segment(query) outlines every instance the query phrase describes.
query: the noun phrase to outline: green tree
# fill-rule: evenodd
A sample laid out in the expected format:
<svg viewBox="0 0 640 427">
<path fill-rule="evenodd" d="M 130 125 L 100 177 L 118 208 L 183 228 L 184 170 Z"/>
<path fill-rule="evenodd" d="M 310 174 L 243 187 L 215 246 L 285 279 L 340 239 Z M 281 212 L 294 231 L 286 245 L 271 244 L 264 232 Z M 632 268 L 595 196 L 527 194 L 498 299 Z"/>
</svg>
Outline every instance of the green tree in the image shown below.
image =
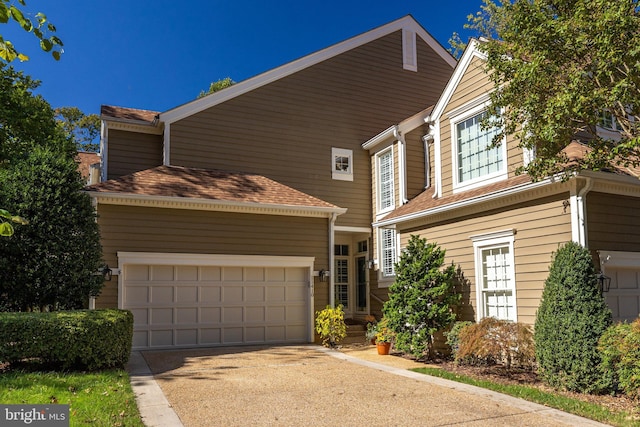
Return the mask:
<svg viewBox="0 0 640 427">
<path fill-rule="evenodd" d="M 210 94 L 214 93 L 231 86 L 237 83 L 230 78 L 231 77 L 227 77 L 211 83 L 209 89 L 206 91 L 202 90 L 198 96 L 200 98 Z"/>
<path fill-rule="evenodd" d="M 454 280 L 455 268 L 453 264 L 443 269 L 445 252 L 434 243 L 427 243 L 426 239 L 412 235 L 396 266 L 396 278 L 389 290 L 389 299 L 383 306 L 384 317 L 387 321 L 387 327 L 395 333 L 395 347 L 420 359 L 426 355 L 434 357 L 434 334 L 450 325 L 456 318 L 453 308 L 460 300 L 460 295 L 454 292 Z"/>
<path fill-rule="evenodd" d="M 33 91 L 39 86 L 39 82 L 10 67 L 0 63 L 0 167 L 7 162 L 18 161 L 24 158 L 37 146 L 46 146 L 56 150 L 62 155 L 73 156 L 75 152 L 75 148 L 73 144 L 66 136 L 62 128 L 57 126 L 52 109 L 48 102 L 39 95 L 34 95 Z"/>
<path fill-rule="evenodd" d="M 46 148 L 36 147 L 27 159 L 0 170 L 0 179 L 3 184 L 0 190 L 0 205 L 5 206 L 12 212 L 29 219 L 29 225 L 17 228 L 13 236 L 0 240 L 0 305 L 7 309 L 22 311 L 36 309 L 44 310 L 77 309 L 85 306 L 89 296 L 97 296 L 102 286 L 102 277 L 95 274 L 102 264 L 100 238 L 94 210 L 90 198 L 82 191 L 83 183 L 73 159 Z"/>
<path fill-rule="evenodd" d="M 493 113 L 497 119 L 487 119 L 486 127 L 492 124 L 500 126 L 505 134 L 515 134 L 521 146 L 535 151 L 535 160 L 519 171 L 529 173 L 534 179 L 585 169 L 600 170 L 616 165 L 637 165 L 640 152 L 640 67 L 640 27 L 639 0 L 505 0 L 501 3 L 491 0 L 485 0 L 480 11 L 470 17 L 466 27 L 474 30 L 481 39 L 480 49 L 487 54 L 487 67 L 495 87 L 491 94 L 490 118 Z M 593 148 L 583 161 L 569 164 L 562 151 L 576 136 Z M 619 129 L 619 138 L 609 139 L 599 136 L 596 126 L 604 115 L 611 114 L 616 119 L 606 118 Z M 496 137 L 495 142 L 501 140 L 502 134 Z"/>
<path fill-rule="evenodd" d="M 74 143 L 78 151 L 82 151 L 95 152 L 99 151 L 99 140 L 101 124 L 99 116 L 95 114 L 85 115 L 78 107 L 61 107 L 55 109 L 55 116 L 58 123 L 62 128 L 64 132 Z"/>
<path fill-rule="evenodd" d="M 599 339 L 611 323 L 611 313 L 599 291 L 591 254 L 587 249 L 574 242 L 569 242 L 563 246 L 554 254 L 548 277 L 545 284 L 535 323 L 534 336 L 539 372 L 544 381 L 553 387 L 581 392 L 591 392 L 598 391 L 600 380 L 599 366 L 601 362 L 601 356 L 597 348 Z"/>
<path fill-rule="evenodd" d="M 0 0 L 0 24 L 6 24 L 10 22 L 14 22 L 27 32 L 32 33 L 39 41 L 40 46 L 43 51 L 51 53 L 54 59 L 59 60 L 61 56 L 63 43 L 55 34 L 56 30 L 55 26 L 47 20 L 46 16 L 42 13 L 38 13 L 32 18 L 29 13 L 17 6 L 15 2 L 11 0 Z M 30 58 L 17 50 L 11 41 L 4 39 L 0 34 L 0 59 L 10 63 L 17 58 L 21 61 L 25 61 Z M 17 3 L 25 8 L 27 3 L 23 0 L 17 0 Z"/>
</svg>

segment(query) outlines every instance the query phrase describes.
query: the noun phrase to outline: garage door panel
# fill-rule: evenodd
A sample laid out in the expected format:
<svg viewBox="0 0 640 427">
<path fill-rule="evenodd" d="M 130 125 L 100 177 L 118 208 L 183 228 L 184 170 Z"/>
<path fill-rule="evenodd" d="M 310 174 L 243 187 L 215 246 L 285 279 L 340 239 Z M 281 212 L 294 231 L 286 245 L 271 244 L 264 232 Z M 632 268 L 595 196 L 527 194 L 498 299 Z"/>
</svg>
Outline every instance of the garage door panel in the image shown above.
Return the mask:
<svg viewBox="0 0 640 427">
<path fill-rule="evenodd" d="M 134 315 L 134 348 L 148 348 L 205 346 L 295 342 L 305 342 L 309 340 L 310 322 L 309 289 L 307 283 L 310 277 L 309 267 L 269 267 L 162 265 L 140 265 L 123 263 L 122 283 L 123 307 L 131 310 Z"/>
<path fill-rule="evenodd" d="M 155 265 L 151 267 L 151 281 L 175 281 L 174 270 L 174 266 L 168 266 L 160 265 L 162 266 Z"/>
<path fill-rule="evenodd" d="M 179 303 L 183 303 L 198 302 L 198 286 L 176 286 L 176 301 Z"/>
<path fill-rule="evenodd" d="M 168 304 L 174 301 L 174 286 L 152 286 L 150 289 L 150 302 L 154 304 Z"/>
<path fill-rule="evenodd" d="M 611 286 L 609 292 L 604 293 L 605 299 L 607 304 L 612 311 L 613 321 L 632 321 L 637 318 L 640 313 L 640 272 L 638 268 L 620 267 L 611 266 L 606 269 L 606 274 L 611 277 Z"/>
</svg>

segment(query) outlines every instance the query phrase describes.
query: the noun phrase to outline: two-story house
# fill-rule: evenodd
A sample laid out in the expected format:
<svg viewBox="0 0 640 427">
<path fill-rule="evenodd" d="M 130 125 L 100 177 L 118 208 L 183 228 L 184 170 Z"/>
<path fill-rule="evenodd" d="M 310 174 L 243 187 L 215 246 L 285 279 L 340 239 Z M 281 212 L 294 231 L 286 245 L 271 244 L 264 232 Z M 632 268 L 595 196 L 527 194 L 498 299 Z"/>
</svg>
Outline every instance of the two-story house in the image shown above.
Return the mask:
<svg viewBox="0 0 640 427">
<path fill-rule="evenodd" d="M 95 302 L 96 307 L 121 307 L 134 312 L 134 348 L 158 348 L 313 341 L 314 313 L 328 305 L 342 304 L 348 318 L 361 318 L 372 312 L 372 304 L 380 305 L 374 258 L 372 250 L 372 177 L 369 153 L 360 146 L 365 140 L 438 100 L 452 74 L 457 61 L 412 18 L 408 16 L 163 113 L 110 106 L 102 107 L 101 182 L 87 188 L 96 206 L 105 259 L 114 275 Z"/>
<path fill-rule="evenodd" d="M 606 172 L 580 172 L 567 181 L 551 178 L 534 183 L 525 175 L 516 175 L 515 170 L 531 159 L 532 153 L 524 152 L 513 138 L 506 138 L 499 147 L 488 148 L 497 130 L 481 128 L 480 123 L 485 114 L 493 84 L 488 78 L 483 54 L 478 49 L 478 41 L 471 41 L 438 101 L 431 107 L 390 126 L 363 144 L 371 157 L 374 252 L 377 264 L 378 288 L 371 290 L 382 299 L 395 276 L 394 263 L 411 235 L 418 235 L 446 249 L 447 261 L 459 267 L 464 294 L 462 314 L 466 320 L 476 320 L 487 316 L 533 324 L 553 252 L 563 243 L 573 240 L 590 249 L 602 272 L 611 279 L 610 288 L 604 295 L 616 321 L 635 319 L 640 312 L 640 187 L 638 170 L 622 168 Z M 586 147 L 577 141 L 567 141 L 566 154 L 570 160 L 584 155 Z M 609 135 L 613 129 L 603 121 L 601 131 Z"/>
</svg>

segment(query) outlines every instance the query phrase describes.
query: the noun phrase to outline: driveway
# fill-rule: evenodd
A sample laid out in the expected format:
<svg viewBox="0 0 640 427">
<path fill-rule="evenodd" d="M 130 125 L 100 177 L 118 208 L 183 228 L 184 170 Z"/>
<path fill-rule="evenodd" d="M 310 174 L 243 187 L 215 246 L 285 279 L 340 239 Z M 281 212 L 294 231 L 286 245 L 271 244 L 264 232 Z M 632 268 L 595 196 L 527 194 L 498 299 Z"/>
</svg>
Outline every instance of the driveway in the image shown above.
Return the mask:
<svg viewBox="0 0 640 427">
<path fill-rule="evenodd" d="M 146 426 L 177 426 L 181 422 L 185 427 L 207 426 L 393 426 L 576 426 L 603 425 L 582 418 L 482 389 L 410 372 L 406 369 L 414 362 L 393 356 L 378 356 L 373 346 L 345 353 L 311 346 L 244 347 L 160 351 L 150 351 L 132 354 L 131 379 Z"/>
</svg>

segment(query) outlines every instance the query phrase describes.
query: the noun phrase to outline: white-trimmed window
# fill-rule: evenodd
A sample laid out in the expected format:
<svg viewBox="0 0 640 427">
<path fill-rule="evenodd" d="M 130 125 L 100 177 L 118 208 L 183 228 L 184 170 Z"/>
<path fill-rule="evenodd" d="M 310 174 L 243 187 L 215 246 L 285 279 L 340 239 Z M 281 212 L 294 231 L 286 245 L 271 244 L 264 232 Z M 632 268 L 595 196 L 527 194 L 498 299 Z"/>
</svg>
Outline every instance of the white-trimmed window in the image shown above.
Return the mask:
<svg viewBox="0 0 640 427">
<path fill-rule="evenodd" d="M 507 178 L 507 161 L 506 143 L 504 140 L 498 147 L 491 147 L 494 137 L 500 132 L 499 128 L 483 129 L 481 122 L 486 116 L 485 105 L 481 104 L 451 119 L 453 159 L 454 167 L 453 173 L 454 177 L 454 190 L 463 190 L 476 187 Z"/>
<path fill-rule="evenodd" d="M 394 173 L 393 150 L 390 148 L 376 155 L 376 170 L 377 186 L 378 214 L 395 209 Z"/>
<path fill-rule="evenodd" d="M 353 154 L 352 150 L 336 148 L 332 148 L 332 179 L 338 180 L 353 181 Z"/>
<path fill-rule="evenodd" d="M 514 251 L 514 230 L 505 231 L 472 237 L 474 247 L 476 270 L 477 320 L 486 317 L 493 317 L 504 320 L 517 321 Z"/>
<path fill-rule="evenodd" d="M 393 228 L 381 228 L 379 233 L 380 255 L 381 262 L 380 263 L 380 270 L 383 278 L 387 278 L 395 276 L 395 270 L 394 266 L 397 260 L 397 245 L 396 230 Z"/>
</svg>

